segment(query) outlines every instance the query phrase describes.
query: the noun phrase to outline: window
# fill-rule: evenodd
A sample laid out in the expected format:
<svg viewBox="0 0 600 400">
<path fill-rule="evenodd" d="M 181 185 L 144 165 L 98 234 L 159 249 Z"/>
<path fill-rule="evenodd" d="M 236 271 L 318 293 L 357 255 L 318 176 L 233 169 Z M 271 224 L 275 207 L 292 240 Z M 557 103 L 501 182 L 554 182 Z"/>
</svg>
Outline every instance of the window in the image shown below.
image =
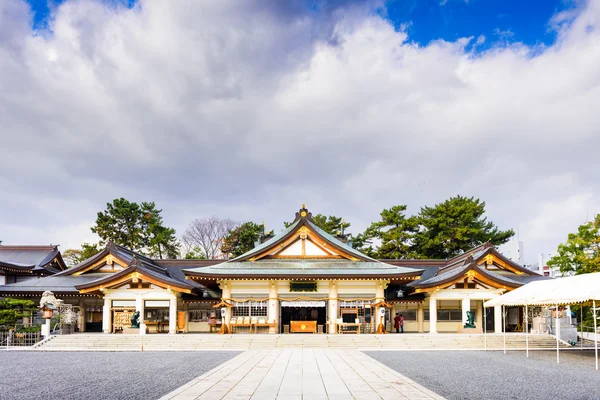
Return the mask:
<svg viewBox="0 0 600 400">
<path fill-rule="evenodd" d="M 450 320 L 453 321 L 462 321 L 462 310 L 451 310 L 450 313 Z"/>
<path fill-rule="evenodd" d="M 192 322 L 208 322 L 211 316 L 211 310 L 209 309 L 196 309 L 192 310 L 189 310 L 189 321 Z"/>
<path fill-rule="evenodd" d="M 404 318 L 405 321 L 417 321 L 417 309 L 407 308 L 396 308 L 395 312 L 401 314 Z"/>
<path fill-rule="evenodd" d="M 257 316 L 255 317 L 263 316 L 267 316 L 268 311 L 267 302 L 265 301 L 251 301 L 247 302 L 241 302 L 235 303 L 232 312 L 232 317 Z"/>
</svg>

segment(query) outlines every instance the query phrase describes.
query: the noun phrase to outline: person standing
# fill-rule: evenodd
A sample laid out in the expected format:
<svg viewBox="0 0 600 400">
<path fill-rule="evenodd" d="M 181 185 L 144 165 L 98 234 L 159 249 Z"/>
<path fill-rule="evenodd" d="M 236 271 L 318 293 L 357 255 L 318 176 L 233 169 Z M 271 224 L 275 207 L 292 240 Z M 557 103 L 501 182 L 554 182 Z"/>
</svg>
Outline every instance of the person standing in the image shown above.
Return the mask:
<svg viewBox="0 0 600 400">
<path fill-rule="evenodd" d="M 401 333 L 404 333 L 404 318 L 402 314 L 400 314 L 399 319 L 399 323 L 401 331 Z"/>
<path fill-rule="evenodd" d="M 394 319 L 394 326 L 396 330 L 396 333 L 399 333 L 401 317 L 400 317 L 399 313 L 396 313 L 396 315 Z"/>
</svg>

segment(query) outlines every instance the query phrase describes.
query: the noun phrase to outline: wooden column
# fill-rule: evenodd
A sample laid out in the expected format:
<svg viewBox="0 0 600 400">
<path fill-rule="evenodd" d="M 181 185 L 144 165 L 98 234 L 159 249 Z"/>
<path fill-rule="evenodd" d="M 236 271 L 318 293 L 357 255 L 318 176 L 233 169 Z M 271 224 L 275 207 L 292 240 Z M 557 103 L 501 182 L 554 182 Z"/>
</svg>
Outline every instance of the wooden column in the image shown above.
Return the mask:
<svg viewBox="0 0 600 400">
<path fill-rule="evenodd" d="M 420 333 L 424 332 L 424 314 L 423 303 L 419 303 L 418 305 L 417 316 L 418 332 Z"/>
<path fill-rule="evenodd" d="M 221 286 L 222 294 L 222 300 L 226 301 L 231 304 L 231 282 L 226 280 L 227 281 L 222 281 L 220 285 Z M 230 319 L 231 319 L 232 311 L 230 307 L 226 307 L 226 313 L 225 320 L 221 321 L 228 326 L 226 327 L 229 327 Z M 220 312 L 220 310 L 217 311 Z"/>
<path fill-rule="evenodd" d="M 430 333 L 437 333 L 437 302 L 435 297 L 431 297 L 430 300 L 430 310 L 429 308 L 430 316 Z"/>
<path fill-rule="evenodd" d="M 336 321 L 338 317 L 339 312 L 338 292 L 337 281 L 329 281 L 329 299 L 328 304 L 329 308 L 328 310 L 329 326 L 328 333 L 333 334 L 337 333 L 337 328 Z"/>
<path fill-rule="evenodd" d="M 477 306 L 476 311 L 476 321 L 475 323 L 476 327 L 480 328 L 483 330 L 484 329 L 483 324 L 483 300 L 477 300 L 476 302 Z"/>
<path fill-rule="evenodd" d="M 145 324 L 144 319 L 145 321 L 144 314 L 144 299 L 140 297 L 139 297 L 137 298 L 136 299 L 136 312 L 137 310 L 140 314 L 139 321 L 140 322 L 139 327 L 139 334 L 145 334 Z"/>
<path fill-rule="evenodd" d="M 102 322 L 103 326 L 103 332 L 106 333 L 111 333 L 111 325 L 112 327 L 111 320 L 111 300 L 107 298 L 104 299 L 103 314 L 103 318 Z"/>
<path fill-rule="evenodd" d="M 80 332 L 85 332 L 86 318 L 86 310 L 85 301 L 83 298 L 79 300 L 80 315 L 79 320 Z"/>
<path fill-rule="evenodd" d="M 278 281 L 269 281 L 269 290 L 268 313 L 268 322 L 278 324 L 275 326 L 269 326 L 269 333 L 277 333 L 280 331 L 279 322 L 279 314 L 278 289 Z"/>
<path fill-rule="evenodd" d="M 177 297 L 175 296 L 168 301 L 170 301 L 169 306 L 169 334 L 176 334 L 177 324 Z"/>
</svg>

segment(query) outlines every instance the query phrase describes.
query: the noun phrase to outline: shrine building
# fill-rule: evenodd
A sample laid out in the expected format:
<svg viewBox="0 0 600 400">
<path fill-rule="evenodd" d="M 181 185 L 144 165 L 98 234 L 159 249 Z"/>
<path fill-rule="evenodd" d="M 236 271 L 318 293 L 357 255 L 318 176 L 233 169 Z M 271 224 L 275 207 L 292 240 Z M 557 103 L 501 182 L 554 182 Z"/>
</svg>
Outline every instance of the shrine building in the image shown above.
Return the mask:
<svg viewBox="0 0 600 400">
<path fill-rule="evenodd" d="M 152 259 L 112 243 L 96 255 L 69 269 L 62 268 L 56 256 L 53 270 L 39 277 L 0 286 L 0 296 L 38 300 L 47 289 L 80 311 L 77 331 L 101 331 L 107 333 L 191 333 L 195 332 L 264 333 L 373 333 L 392 330 L 395 313 L 404 315 L 404 332 L 460 332 L 467 321 L 467 311 L 474 313 L 476 330 L 502 332 L 501 310 L 492 310 L 484 316 L 483 302 L 537 279 L 545 278 L 504 257 L 489 242 L 447 260 L 377 260 L 360 253 L 341 237 L 331 235 L 317 226 L 306 208 L 302 207 L 296 214 L 294 221 L 282 232 L 257 245 L 247 253 L 230 260 L 164 260 Z M 135 311 L 140 313 L 141 328 L 132 330 L 130 320 Z M 507 318 L 506 325 L 519 325 L 520 313 L 515 309 L 513 318 Z M 6 264 L 0 251 L 0 267 Z"/>
</svg>

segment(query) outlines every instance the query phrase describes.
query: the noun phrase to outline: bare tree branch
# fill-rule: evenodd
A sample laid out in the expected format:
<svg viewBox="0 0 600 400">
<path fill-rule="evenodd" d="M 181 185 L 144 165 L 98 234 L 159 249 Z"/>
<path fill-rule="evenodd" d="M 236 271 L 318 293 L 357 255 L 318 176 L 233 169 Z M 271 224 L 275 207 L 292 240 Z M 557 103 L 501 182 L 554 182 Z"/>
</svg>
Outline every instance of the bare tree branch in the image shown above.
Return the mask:
<svg viewBox="0 0 600 400">
<path fill-rule="evenodd" d="M 239 226 L 239 223 L 229 219 L 223 219 L 215 217 L 210 217 L 206 218 L 193 220 L 182 236 L 182 240 L 184 244 L 186 252 L 196 248 L 200 250 L 207 259 L 218 259 L 227 257 L 220 250 L 224 237 L 228 235 L 229 231 Z"/>
</svg>

